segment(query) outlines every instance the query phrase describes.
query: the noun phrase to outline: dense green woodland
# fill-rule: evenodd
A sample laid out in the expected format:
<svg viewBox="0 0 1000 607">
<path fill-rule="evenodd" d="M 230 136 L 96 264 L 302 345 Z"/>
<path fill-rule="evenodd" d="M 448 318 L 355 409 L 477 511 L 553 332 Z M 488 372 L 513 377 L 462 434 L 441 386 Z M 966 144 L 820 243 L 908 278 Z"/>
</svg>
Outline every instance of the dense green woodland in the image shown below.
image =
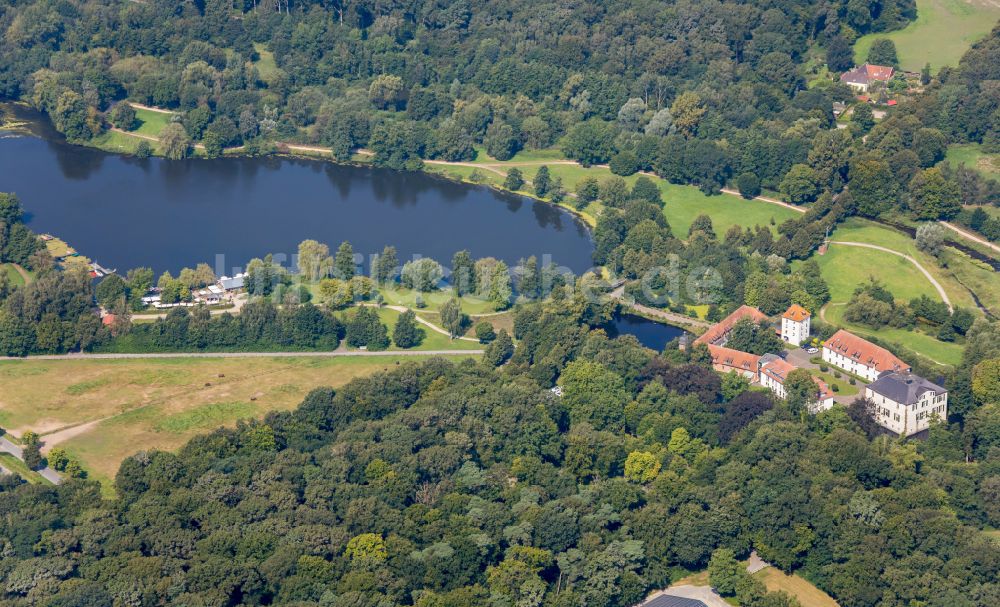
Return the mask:
<svg viewBox="0 0 1000 607">
<path fill-rule="evenodd" d="M 600 330 L 614 307 L 586 302 L 571 290 L 588 276 L 540 290 L 537 269 L 510 284 L 496 303 L 515 306 L 513 338 L 501 331 L 480 362 L 409 364 L 333 391 L 318 388 L 295 410 L 195 439 L 177 453 L 143 453 L 125 461 L 115 481 L 117 499 L 103 500 L 97 484 L 77 479 L 55 488 L 3 480 L 0 494 L 0 604 L 66 606 L 229 605 L 627 607 L 690 571 L 756 550 L 776 566 L 806 577 L 848 607 L 990 607 L 1000 604 L 1000 546 L 983 530 L 1000 527 L 1000 326 L 919 299 L 887 316 L 931 317 L 966 339 L 963 363 L 944 379 L 914 356 L 896 352 L 949 389 L 949 416 L 921 442 L 880 437 L 867 401 L 808 417 L 798 390 L 783 402 L 712 370 L 704 348 L 656 354 L 627 337 L 610 341 Z M 247 153 L 267 152 L 277 140 L 329 144 L 341 160 L 364 145 L 382 166 L 415 169 L 424 158 L 471 159 L 481 144 L 493 158 L 554 146 L 585 164 L 609 162 L 619 176 L 645 170 L 713 192 L 729 184 L 749 196 L 770 188 L 809 211 L 771 231 L 767 225 L 716 233 L 710 217 L 697 217 L 687 234 L 676 234 L 663 218 L 661 193 L 650 179 L 588 183 L 577 192 L 578 205 L 600 200 L 603 210 L 594 233 L 596 262 L 631 280 L 664 263 L 671 269 L 636 297 L 661 307 L 713 301 L 712 320 L 745 302 L 774 315 L 794 302 L 816 311 L 831 295 L 810 255 L 829 229 L 850 215 L 904 214 L 919 221 L 953 217 L 987 234 L 993 220 L 958 205 L 996 203 L 998 185 L 960 167 L 937 166 L 950 142 L 1000 145 L 1000 28 L 877 123 L 861 110 L 848 129 L 834 129 L 831 103 L 852 98 L 840 85 L 805 88 L 807 53 L 823 50 L 832 69 L 841 69 L 857 35 L 899 28 L 915 17 L 914 2 L 514 2 L 217 2 L 18 0 L 0 5 L 0 93 L 34 103 L 72 141 L 87 142 L 108 128 L 135 126 L 121 99 L 174 108 L 182 114 L 162 142 L 168 155 L 182 157 L 199 140 L 210 156 L 242 143 Z M 17 262 L 36 273 L 30 285 L 12 286 L 0 272 L 0 352 L 12 354 L 97 349 L 325 348 L 387 337 L 370 311 L 344 325 L 325 304 L 273 299 L 287 285 L 269 259 L 255 260 L 250 286 L 260 296 L 238 317 L 180 310 L 153 324 L 104 327 L 92 312 L 94 300 L 128 304 L 152 284 L 152 271 L 139 269 L 95 287 L 85 275 L 60 271 L 24 224 L 17 198 L 1 195 L 0 262 Z M 795 603 L 747 579 L 720 587 L 746 607 L 779 607 Z M 854 295 L 861 321 L 876 327 L 887 319 L 872 312 L 897 303 L 874 283 Z M 747 324 L 736 335 L 748 349 L 768 350 L 768 333 Z M 556 179 L 528 175 L 537 194 L 550 200 L 567 195 Z M 415 285 L 438 277 L 427 262 L 402 276 Z M 706 267 L 718 271 L 721 281 L 697 280 Z M 171 297 L 191 286 L 169 277 Z"/>
<path fill-rule="evenodd" d="M 690 569 L 704 567 L 719 546 L 744 557 L 752 547 L 781 569 L 798 572 L 835 596 L 842 606 L 993 606 L 1000 602 L 1000 546 L 979 529 L 1000 523 L 999 336 L 995 326 L 979 325 L 968 363 L 990 356 L 975 382 L 973 410 L 963 427 L 938 425 L 922 443 L 865 435 L 873 426 L 862 402 L 813 417 L 802 414 L 802 400 L 779 401 L 710 370 L 704 349 L 657 355 L 630 338 L 609 339 L 589 328 L 611 312 L 576 300 L 519 307 L 514 329 L 522 344 L 502 368 L 486 362 L 407 364 L 334 390 L 314 389 L 297 410 L 195 439 L 177 453 L 140 453 L 124 462 L 115 480 L 118 499 L 102 501 L 97 484 L 77 479 L 57 488 L 4 481 L 0 490 L 0 591 L 3 605 L 99 606 L 126 605 L 471 606 L 630 606 Z M 746 580 L 729 589 L 746 606 L 794 606 L 794 600 Z M 562 398 L 547 390 L 558 374 Z"/>
<path fill-rule="evenodd" d="M 648 169 L 673 182 L 694 184 L 711 193 L 728 184 L 750 195 L 769 187 L 798 205 L 851 186 L 847 211 L 873 217 L 899 209 L 919 219 L 952 218 L 959 212 L 958 199 L 968 204 L 999 203 L 998 189 L 969 171 L 934 169 L 949 142 L 976 142 L 994 150 L 1000 141 L 997 80 L 999 65 L 996 33 L 967 54 L 957 69 L 946 69 L 881 125 L 859 111 L 849 130 L 833 130 L 832 102 L 852 100 L 851 89 L 831 81 L 806 89 L 807 59 L 818 51 L 835 71 L 850 67 L 850 45 L 859 35 L 900 28 L 916 16 L 913 0 L 776 2 L 582 2 L 573 3 L 434 1 L 405 3 L 269 0 L 258 2 L 96 2 L 34 0 L 9 3 L 0 10 L 0 93 L 42 108 L 72 141 L 87 141 L 112 125 L 127 129 L 135 126 L 135 114 L 117 101 L 124 99 L 177 109 L 183 118 L 165 129 L 161 143 L 166 155 L 181 158 L 200 140 L 211 157 L 229 146 L 245 144 L 244 153 L 267 153 L 276 141 L 305 141 L 329 145 L 340 160 L 362 145 L 374 151 L 378 165 L 419 169 L 423 158 L 472 159 L 479 144 L 493 157 L 506 160 L 519 150 L 558 146 L 567 156 L 588 164 L 609 162 L 620 175 Z"/>
</svg>

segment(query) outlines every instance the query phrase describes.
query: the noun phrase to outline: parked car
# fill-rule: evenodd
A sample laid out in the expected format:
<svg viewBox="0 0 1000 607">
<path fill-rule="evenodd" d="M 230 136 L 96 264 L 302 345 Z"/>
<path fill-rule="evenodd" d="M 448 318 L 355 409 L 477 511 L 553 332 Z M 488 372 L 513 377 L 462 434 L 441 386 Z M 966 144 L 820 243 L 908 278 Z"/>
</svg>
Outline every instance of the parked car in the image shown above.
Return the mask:
<svg viewBox="0 0 1000 607">
<path fill-rule="evenodd" d="M 807 353 L 812 354 L 816 354 L 818 351 L 818 349 L 814 347 L 810 347 L 806 348 Z"/>
</svg>

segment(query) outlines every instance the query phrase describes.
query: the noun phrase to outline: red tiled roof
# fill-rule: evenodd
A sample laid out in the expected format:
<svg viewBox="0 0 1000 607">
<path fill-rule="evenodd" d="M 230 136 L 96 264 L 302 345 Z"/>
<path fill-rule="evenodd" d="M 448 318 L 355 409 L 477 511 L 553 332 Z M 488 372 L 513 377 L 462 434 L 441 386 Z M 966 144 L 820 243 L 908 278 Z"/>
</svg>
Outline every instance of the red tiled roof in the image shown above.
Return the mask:
<svg viewBox="0 0 1000 607">
<path fill-rule="evenodd" d="M 760 373 L 770 377 L 782 385 L 787 378 L 788 374 L 796 369 L 797 367 L 780 358 L 774 357 L 774 359 L 769 361 L 761 366 Z"/>
<path fill-rule="evenodd" d="M 894 76 L 894 69 L 890 66 L 883 66 L 864 64 L 853 69 L 841 74 L 840 79 L 842 82 L 866 85 L 871 81 L 888 81 Z"/>
<path fill-rule="evenodd" d="M 708 348 L 711 355 L 713 364 L 724 366 L 756 373 L 757 368 L 760 357 L 756 355 L 725 347 L 708 344 Z"/>
<path fill-rule="evenodd" d="M 882 66 L 867 64 L 863 66 L 868 77 L 868 78 L 874 80 L 887 81 L 891 79 L 894 73 L 894 68 L 890 66 Z"/>
<path fill-rule="evenodd" d="M 738 322 L 744 318 L 751 318 L 754 322 L 758 322 L 768 319 L 766 315 L 758 309 L 754 307 L 746 305 L 742 305 L 731 314 L 721 321 L 711 327 L 702 335 L 693 342 L 695 344 L 712 344 L 723 338 L 733 327 Z"/>
<path fill-rule="evenodd" d="M 793 303 L 783 315 L 783 317 L 796 322 L 801 322 L 810 316 L 809 312 L 801 306 Z"/>
<path fill-rule="evenodd" d="M 818 395 L 820 401 L 833 397 L 833 393 L 825 382 L 821 379 L 813 375 L 813 380 L 817 385 L 819 390 Z"/>
<path fill-rule="evenodd" d="M 106 314 L 101 320 L 103 325 L 108 326 L 112 325 L 116 319 L 116 314 Z"/>
<path fill-rule="evenodd" d="M 849 332 L 842 329 L 839 330 L 825 342 L 823 347 L 843 356 L 850 358 L 866 366 L 875 368 L 878 372 L 910 370 L 910 366 L 889 351 Z"/>
</svg>

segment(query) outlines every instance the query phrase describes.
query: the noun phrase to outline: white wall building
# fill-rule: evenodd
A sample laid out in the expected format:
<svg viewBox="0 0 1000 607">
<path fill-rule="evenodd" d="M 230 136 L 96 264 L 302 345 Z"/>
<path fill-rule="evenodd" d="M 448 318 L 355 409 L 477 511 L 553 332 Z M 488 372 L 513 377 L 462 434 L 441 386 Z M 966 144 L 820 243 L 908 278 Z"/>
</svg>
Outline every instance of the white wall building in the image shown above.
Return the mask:
<svg viewBox="0 0 1000 607">
<path fill-rule="evenodd" d="M 932 419 L 936 417 L 943 421 L 947 419 L 947 406 L 948 394 L 944 388 L 912 373 L 893 373 L 884 374 L 871 384 L 866 387 L 865 396 L 875 404 L 875 420 L 883 427 L 899 435 L 910 436 L 927 429 Z"/>
<path fill-rule="evenodd" d="M 783 359 L 773 354 L 766 354 L 760 357 L 759 383 L 770 390 L 779 398 L 786 398 L 787 392 L 784 384 L 789 374 L 797 368 Z M 808 404 L 809 412 L 814 414 L 831 408 L 834 403 L 833 393 L 825 383 L 817 377 L 812 376 L 817 388 L 814 401 Z"/>
<path fill-rule="evenodd" d="M 870 382 L 875 381 L 883 372 L 911 372 L 911 367 L 887 350 L 844 330 L 839 330 L 823 343 L 822 359 L 830 364 L 848 372 L 857 375 Z"/>
<path fill-rule="evenodd" d="M 797 346 L 808 340 L 810 333 L 810 325 L 811 315 L 807 310 L 797 304 L 792 304 L 781 317 L 781 337 L 783 341 Z"/>
</svg>

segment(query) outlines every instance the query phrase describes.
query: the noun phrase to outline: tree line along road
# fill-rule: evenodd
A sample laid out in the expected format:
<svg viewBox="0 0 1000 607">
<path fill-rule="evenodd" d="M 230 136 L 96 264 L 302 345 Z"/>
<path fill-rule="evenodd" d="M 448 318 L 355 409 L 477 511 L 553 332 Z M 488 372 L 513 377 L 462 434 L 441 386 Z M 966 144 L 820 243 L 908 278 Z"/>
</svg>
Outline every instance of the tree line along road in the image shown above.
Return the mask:
<svg viewBox="0 0 1000 607">
<path fill-rule="evenodd" d="M 189 353 L 179 352 L 155 353 L 74 353 L 47 355 L 34 355 L 22 358 L 16 357 L 0 357 L 0 361 L 49 360 L 150 359 L 189 358 L 285 358 L 308 357 L 350 357 L 354 356 L 373 357 L 414 356 L 460 356 L 484 354 L 484 349 L 457 349 L 449 350 L 345 351 L 346 350 L 328 351 L 279 352 L 193 352 Z"/>
</svg>

